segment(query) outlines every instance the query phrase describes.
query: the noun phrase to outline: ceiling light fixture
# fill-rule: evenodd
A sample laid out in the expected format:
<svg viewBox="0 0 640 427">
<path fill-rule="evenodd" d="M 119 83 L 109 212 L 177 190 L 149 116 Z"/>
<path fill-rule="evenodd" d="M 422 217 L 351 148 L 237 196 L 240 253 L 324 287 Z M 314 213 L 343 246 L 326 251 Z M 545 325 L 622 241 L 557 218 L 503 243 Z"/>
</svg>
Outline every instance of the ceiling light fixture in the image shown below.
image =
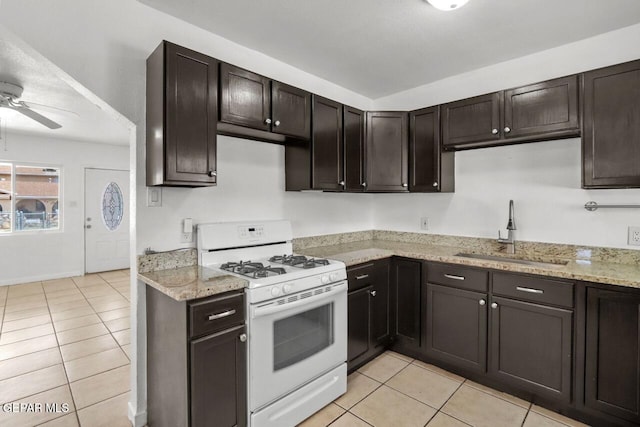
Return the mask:
<svg viewBox="0 0 640 427">
<path fill-rule="evenodd" d="M 445 11 L 449 11 L 457 9 L 465 5 L 469 0 L 427 0 L 429 4 L 438 9 Z"/>
</svg>

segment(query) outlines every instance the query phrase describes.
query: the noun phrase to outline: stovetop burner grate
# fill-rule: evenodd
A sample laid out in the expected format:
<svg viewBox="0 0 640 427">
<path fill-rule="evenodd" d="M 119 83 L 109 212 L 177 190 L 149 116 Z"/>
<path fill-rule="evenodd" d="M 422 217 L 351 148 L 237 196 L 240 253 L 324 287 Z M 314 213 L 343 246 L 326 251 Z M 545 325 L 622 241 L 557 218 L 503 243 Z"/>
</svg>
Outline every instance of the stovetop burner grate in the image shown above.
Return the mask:
<svg viewBox="0 0 640 427">
<path fill-rule="evenodd" d="M 329 265 L 329 261 L 325 259 L 315 258 L 310 258 L 305 256 L 299 255 L 277 255 L 270 258 L 269 259 L 270 262 L 277 263 L 285 265 L 307 269 L 314 268 L 320 266 Z"/>
<path fill-rule="evenodd" d="M 219 267 L 223 270 L 232 272 L 253 278 L 263 278 L 272 276 L 285 274 L 286 270 L 281 267 L 266 266 L 262 263 L 258 262 L 244 261 L 238 262 L 229 262 L 223 264 Z"/>
</svg>

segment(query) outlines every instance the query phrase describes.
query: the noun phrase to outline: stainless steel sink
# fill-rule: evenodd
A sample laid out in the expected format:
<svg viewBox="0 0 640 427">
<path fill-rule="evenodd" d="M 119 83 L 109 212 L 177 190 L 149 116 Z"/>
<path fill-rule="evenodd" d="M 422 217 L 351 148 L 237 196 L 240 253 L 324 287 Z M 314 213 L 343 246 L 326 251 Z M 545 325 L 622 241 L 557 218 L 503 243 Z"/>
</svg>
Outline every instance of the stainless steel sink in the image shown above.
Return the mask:
<svg viewBox="0 0 640 427">
<path fill-rule="evenodd" d="M 521 259 L 498 256 L 479 254 L 459 253 L 455 255 L 461 257 L 479 259 L 495 261 L 512 263 L 535 266 L 543 267 L 548 268 L 559 268 L 567 265 L 568 261 L 562 261 L 546 262 Z"/>
</svg>

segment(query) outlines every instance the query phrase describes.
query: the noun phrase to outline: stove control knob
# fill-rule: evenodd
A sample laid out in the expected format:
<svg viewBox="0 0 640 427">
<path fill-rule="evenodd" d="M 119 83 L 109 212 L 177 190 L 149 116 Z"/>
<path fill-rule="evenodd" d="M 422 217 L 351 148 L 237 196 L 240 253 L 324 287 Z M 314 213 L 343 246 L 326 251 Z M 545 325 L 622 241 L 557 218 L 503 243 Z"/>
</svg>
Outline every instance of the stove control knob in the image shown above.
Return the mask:
<svg viewBox="0 0 640 427">
<path fill-rule="evenodd" d="M 321 279 L 322 284 L 328 284 L 330 281 L 329 277 L 327 276 L 322 276 Z"/>
<path fill-rule="evenodd" d="M 336 273 L 331 273 L 330 275 L 330 279 L 333 283 L 334 282 L 338 280 L 338 274 Z"/>
<path fill-rule="evenodd" d="M 271 289 L 271 294 L 274 298 L 275 297 L 279 296 L 281 292 L 279 287 L 274 287 L 272 288 Z"/>
<path fill-rule="evenodd" d="M 283 287 L 283 292 L 286 294 L 291 292 L 293 287 L 289 284 L 284 284 Z"/>
</svg>

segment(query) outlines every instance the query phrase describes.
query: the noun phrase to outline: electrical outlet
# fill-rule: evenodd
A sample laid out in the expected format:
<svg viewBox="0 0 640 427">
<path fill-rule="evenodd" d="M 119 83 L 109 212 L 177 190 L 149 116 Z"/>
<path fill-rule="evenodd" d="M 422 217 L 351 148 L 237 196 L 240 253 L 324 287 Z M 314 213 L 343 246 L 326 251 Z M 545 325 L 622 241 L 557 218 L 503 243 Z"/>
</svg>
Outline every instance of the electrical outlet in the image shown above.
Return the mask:
<svg viewBox="0 0 640 427">
<path fill-rule="evenodd" d="M 628 244 L 634 246 L 640 246 L 640 227 L 636 227 L 630 226 L 628 228 Z"/>
<path fill-rule="evenodd" d="M 181 235 L 180 242 L 183 243 L 192 243 L 193 237 L 193 233 L 191 232 L 187 232 L 189 233 L 182 232 Z"/>
<path fill-rule="evenodd" d="M 428 217 L 421 217 L 420 222 L 420 226 L 421 230 L 428 230 Z"/>
</svg>

